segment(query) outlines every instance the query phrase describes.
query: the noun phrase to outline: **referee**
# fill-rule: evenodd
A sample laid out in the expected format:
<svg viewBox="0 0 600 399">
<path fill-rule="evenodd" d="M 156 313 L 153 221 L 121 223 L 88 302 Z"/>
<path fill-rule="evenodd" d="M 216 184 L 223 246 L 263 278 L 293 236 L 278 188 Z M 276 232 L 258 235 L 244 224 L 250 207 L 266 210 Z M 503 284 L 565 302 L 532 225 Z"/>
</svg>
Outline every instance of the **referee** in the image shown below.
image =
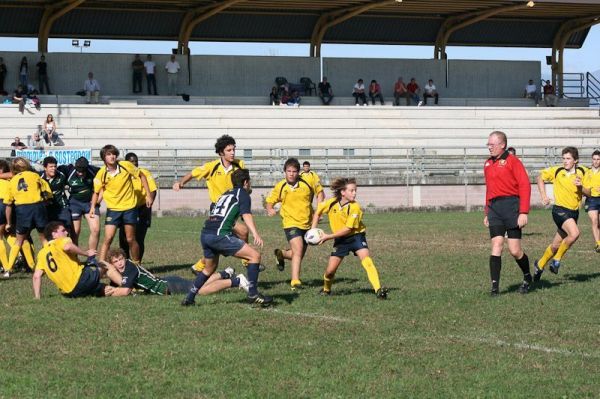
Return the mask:
<svg viewBox="0 0 600 399">
<path fill-rule="evenodd" d="M 491 292 L 492 297 L 499 295 L 499 284 L 501 268 L 501 257 L 505 236 L 507 237 L 509 253 L 514 257 L 524 276 L 524 280 L 519 289 L 519 293 L 526 294 L 529 290 L 529 286 L 532 281 L 528 256 L 523 251 L 521 246 L 522 228 L 527 224 L 530 205 L 531 186 L 527 172 L 519 159 L 506 150 L 507 144 L 507 138 L 505 132 L 495 131 L 489 135 L 487 145 L 491 157 L 484 163 L 484 171 L 486 186 L 486 200 L 484 224 L 489 228 L 491 243 L 491 254 L 489 262 L 492 287 Z"/>
</svg>

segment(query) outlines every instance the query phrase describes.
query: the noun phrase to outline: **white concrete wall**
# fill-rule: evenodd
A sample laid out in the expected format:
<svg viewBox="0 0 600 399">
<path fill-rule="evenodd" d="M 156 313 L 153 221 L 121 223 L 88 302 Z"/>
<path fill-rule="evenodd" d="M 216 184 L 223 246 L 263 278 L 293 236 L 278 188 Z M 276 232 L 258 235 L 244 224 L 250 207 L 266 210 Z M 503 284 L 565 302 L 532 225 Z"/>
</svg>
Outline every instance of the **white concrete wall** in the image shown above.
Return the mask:
<svg viewBox="0 0 600 399">
<path fill-rule="evenodd" d="M 323 70 L 338 96 L 350 96 L 354 84 L 358 78 L 363 78 L 367 84 L 374 78 L 379 81 L 387 98 L 391 98 L 393 85 L 396 79 L 401 75 L 407 81 L 414 76 L 422 87 L 430 77 L 434 80 L 442 97 L 519 97 L 528 79 L 539 82 L 541 65 L 538 61 L 496 61 L 450 60 L 448 64 L 448 84 L 446 88 L 446 62 L 438 60 L 395 59 L 325 58 L 323 62 Z M 306 76 L 317 82 L 320 78 L 319 59 L 306 57 L 234 56 L 191 56 L 191 80 L 188 71 L 187 56 L 177 56 L 182 68 L 179 79 L 180 91 L 196 96 L 267 96 L 276 76 L 283 76 L 292 82 L 298 82 L 301 77 Z M 120 96 L 132 94 L 132 75 L 131 70 L 132 54 L 47 53 L 46 57 L 51 89 L 55 94 L 73 94 L 82 88 L 88 72 L 92 71 L 101 85 L 104 95 Z M 27 56 L 30 68 L 29 77 L 34 86 L 38 86 L 35 64 L 39 61 L 39 53 L 0 53 L 9 69 L 5 84 L 8 91 L 14 90 L 18 82 L 18 70 L 21 57 Z M 157 68 L 158 94 L 166 94 L 166 73 L 163 68 L 170 55 L 153 55 Z M 143 85 L 146 91 L 145 79 Z"/>
</svg>

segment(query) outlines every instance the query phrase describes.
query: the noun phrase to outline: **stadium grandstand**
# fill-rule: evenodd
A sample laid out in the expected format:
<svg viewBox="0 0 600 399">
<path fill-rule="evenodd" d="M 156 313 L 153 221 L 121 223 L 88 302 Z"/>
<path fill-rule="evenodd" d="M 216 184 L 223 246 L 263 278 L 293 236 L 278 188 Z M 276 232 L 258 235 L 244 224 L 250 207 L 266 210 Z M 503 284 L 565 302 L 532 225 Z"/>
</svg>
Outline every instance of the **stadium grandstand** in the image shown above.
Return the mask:
<svg viewBox="0 0 600 399">
<path fill-rule="evenodd" d="M 171 183 L 202 162 L 214 158 L 213 140 L 224 133 L 237 139 L 239 153 L 253 173 L 259 195 L 281 177 L 281 167 L 288 156 L 310 161 L 325 183 L 342 174 L 359 178 L 362 201 L 375 207 L 398 207 L 479 206 L 483 203 L 482 164 L 488 154 L 484 143 L 492 130 L 504 130 L 533 177 L 534 171 L 560 160 L 560 149 L 567 144 L 578 146 L 584 160 L 600 145 L 600 119 L 596 105 L 600 92 L 600 82 L 586 70 L 569 75 L 563 71 L 565 49 L 581 48 L 591 27 L 600 21 L 600 5 L 593 1 L 456 1 L 414 0 L 395 1 L 305 0 L 292 2 L 241 0 L 207 1 L 175 0 L 122 1 L 96 0 L 45 1 L 39 0 L 4 1 L 0 5 L 0 36 L 38 37 L 38 53 L 8 52 L 0 54 L 9 67 L 5 87 L 17 84 L 19 59 L 27 57 L 32 68 L 43 53 L 50 67 L 53 95 L 39 95 L 43 108 L 18 114 L 16 105 L 0 106 L 0 138 L 5 144 L 3 156 L 9 157 L 12 138 L 32 136 L 47 114 L 54 114 L 66 149 L 92 149 L 92 161 L 98 164 L 98 149 L 108 143 L 140 155 L 140 164 L 154 172 L 162 189 L 155 209 L 164 210 L 187 207 L 206 191 L 189 189 L 187 195 L 171 195 Z M 131 94 L 131 54 L 47 53 L 49 38 L 77 38 L 177 40 L 174 50 L 180 65 L 178 96 Z M 446 46 L 547 47 L 559 107 L 549 108 L 522 97 L 524 84 L 531 78 L 540 89 L 542 82 L 540 61 L 448 60 Z M 304 57 L 207 56 L 190 54 L 190 41 L 216 41 L 310 43 L 310 52 Z M 431 45 L 432 59 L 375 59 L 321 57 L 322 43 Z M 303 99 L 301 108 L 272 107 L 267 94 L 279 77 L 293 84 L 318 81 L 326 75 L 337 93 L 331 107 L 323 107 L 313 89 L 301 84 Z M 393 86 L 398 76 L 415 77 L 422 86 L 432 78 L 441 94 L 438 107 L 392 107 Z M 387 106 L 355 108 L 351 90 L 358 77 L 381 82 Z M 99 105 L 86 105 L 78 94 L 89 71 L 93 71 L 102 86 Z M 163 66 L 170 57 L 156 54 L 158 93 L 167 94 L 167 79 Z"/>
</svg>

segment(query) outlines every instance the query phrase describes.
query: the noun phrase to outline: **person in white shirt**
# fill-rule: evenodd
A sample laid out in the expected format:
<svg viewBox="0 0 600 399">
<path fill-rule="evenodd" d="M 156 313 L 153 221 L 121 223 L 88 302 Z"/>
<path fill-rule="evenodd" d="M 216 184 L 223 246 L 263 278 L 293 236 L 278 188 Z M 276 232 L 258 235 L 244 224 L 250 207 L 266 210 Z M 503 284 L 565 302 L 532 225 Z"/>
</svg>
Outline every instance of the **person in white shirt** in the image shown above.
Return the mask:
<svg viewBox="0 0 600 399">
<path fill-rule="evenodd" d="M 148 95 L 151 95 L 151 85 L 153 88 L 153 95 L 157 95 L 156 83 L 155 74 L 156 69 L 156 65 L 154 61 L 152 61 L 152 56 L 147 54 L 147 59 L 144 63 L 145 72 L 147 81 L 147 85 Z"/>
<path fill-rule="evenodd" d="M 357 83 L 354 85 L 353 92 L 352 94 L 355 99 L 355 105 L 359 107 L 359 99 L 361 99 L 364 107 L 368 105 L 365 93 L 365 88 L 364 84 L 363 79 L 358 79 Z"/>
<path fill-rule="evenodd" d="M 524 94 L 524 98 L 533 98 L 537 107 L 539 104 L 539 95 L 537 87 L 534 83 L 532 79 L 530 79 L 525 87 Z"/>
<path fill-rule="evenodd" d="M 432 79 L 429 79 L 428 83 L 425 85 L 424 90 L 424 105 L 427 105 L 427 97 L 434 98 L 436 106 L 438 104 L 439 96 L 433 81 Z"/>
<path fill-rule="evenodd" d="M 165 65 L 165 70 L 167 71 L 168 81 L 168 95 L 177 95 L 177 78 L 180 68 L 180 64 L 175 60 L 175 55 L 171 55 L 170 61 Z"/>
<path fill-rule="evenodd" d="M 97 104 L 99 100 L 100 86 L 97 80 L 92 76 L 94 76 L 92 72 L 88 72 L 88 79 L 84 83 L 84 90 L 86 93 L 85 100 L 87 104 L 90 104 L 92 97 L 95 104 Z"/>
</svg>

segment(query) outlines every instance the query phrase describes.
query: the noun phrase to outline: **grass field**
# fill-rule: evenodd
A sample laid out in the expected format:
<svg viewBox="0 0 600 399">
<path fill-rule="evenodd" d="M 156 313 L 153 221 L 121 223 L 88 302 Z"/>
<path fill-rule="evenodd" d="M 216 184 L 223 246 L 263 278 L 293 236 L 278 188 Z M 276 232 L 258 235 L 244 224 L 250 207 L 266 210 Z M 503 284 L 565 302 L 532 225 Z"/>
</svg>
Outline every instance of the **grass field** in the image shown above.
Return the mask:
<svg viewBox="0 0 600 399">
<path fill-rule="evenodd" d="M 332 297 L 317 296 L 331 244 L 309 249 L 303 271 L 304 290 L 293 294 L 288 288 L 288 270 L 279 273 L 273 265 L 272 250 L 285 242 L 278 218 L 256 217 L 257 224 L 263 236 L 266 271 L 260 274 L 262 291 L 274 296 L 277 304 L 271 309 L 254 309 L 245 304 L 243 291 L 233 290 L 197 299 L 197 307 L 181 308 L 181 296 L 73 299 L 63 298 L 46 278 L 41 301 L 32 300 L 30 275 L 20 274 L 0 283 L 0 366 L 0 397 L 51 397 L 320 398 L 542 397 L 559 398 L 600 397 L 600 282 L 599 255 L 595 253 L 586 214 L 581 215 L 582 238 L 567 255 L 558 277 L 547 272 L 537 288 L 525 296 L 515 292 L 522 278 L 514 261 L 505 255 L 499 298 L 489 297 L 489 239 L 480 213 L 447 212 L 366 215 L 369 245 L 384 284 L 390 288 L 389 301 L 377 301 L 356 258 L 349 256 L 339 270 Z M 160 275 L 177 274 L 191 278 L 189 266 L 200 254 L 198 235 L 203 218 L 155 218 L 147 240 L 146 267 Z M 548 210 L 532 212 L 523 244 L 532 261 L 540 256 L 555 230 Z M 242 269 L 238 262 L 228 258 L 223 264 Z"/>
</svg>

